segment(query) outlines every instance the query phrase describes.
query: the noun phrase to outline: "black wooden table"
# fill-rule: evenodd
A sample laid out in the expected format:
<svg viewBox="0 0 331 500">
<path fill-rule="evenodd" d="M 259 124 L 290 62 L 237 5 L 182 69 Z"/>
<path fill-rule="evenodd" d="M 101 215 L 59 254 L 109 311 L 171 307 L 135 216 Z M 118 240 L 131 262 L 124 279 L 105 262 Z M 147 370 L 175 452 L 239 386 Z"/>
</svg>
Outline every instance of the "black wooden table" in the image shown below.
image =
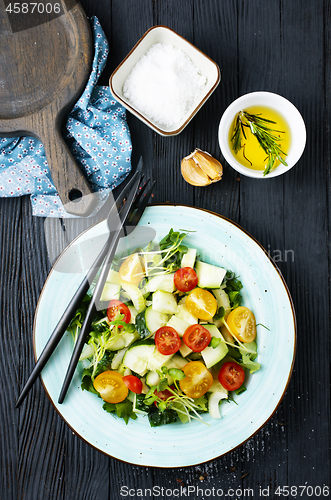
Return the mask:
<svg viewBox="0 0 331 500">
<path fill-rule="evenodd" d="M 219 64 L 222 74 L 220 86 L 184 131 L 179 136 L 163 138 L 128 114 L 133 146 L 133 163 L 142 154 L 146 174 L 158 181 L 153 202 L 181 203 L 214 211 L 238 223 L 261 243 L 278 265 L 290 289 L 296 310 L 298 326 L 297 354 L 293 375 L 286 394 L 276 413 L 258 433 L 235 451 L 205 464 L 175 470 L 133 466 L 106 456 L 85 443 L 71 431 L 54 409 L 38 380 L 20 409 L 15 409 L 15 400 L 34 363 L 32 343 L 32 324 L 38 297 L 51 266 L 46 250 L 44 220 L 32 217 L 29 198 L 0 199 L 1 251 L 1 328 L 0 359 L 2 386 L 0 393 L 0 498 L 32 500 L 95 500 L 130 498 L 151 498 L 148 489 L 154 488 L 154 497 L 174 499 L 179 486 L 192 487 L 182 491 L 182 498 L 199 499 L 216 498 L 220 489 L 231 498 L 329 498 L 326 487 L 330 487 L 330 312 L 329 246 L 330 194 L 330 86 L 331 81 L 330 2 L 319 0 L 137 0 L 81 0 L 88 16 L 97 15 L 110 43 L 109 61 L 99 83 L 107 86 L 110 74 L 147 29 L 156 24 L 167 25 L 189 40 Z M 297 166 L 281 177 L 261 181 L 238 175 L 221 157 L 217 134 L 220 117 L 228 105 L 240 95 L 257 90 L 276 92 L 289 99 L 302 113 L 307 129 L 307 143 L 305 151 Z M 206 188 L 195 188 L 184 182 L 180 172 L 180 160 L 196 147 L 208 151 L 224 163 L 224 180 Z"/>
</svg>

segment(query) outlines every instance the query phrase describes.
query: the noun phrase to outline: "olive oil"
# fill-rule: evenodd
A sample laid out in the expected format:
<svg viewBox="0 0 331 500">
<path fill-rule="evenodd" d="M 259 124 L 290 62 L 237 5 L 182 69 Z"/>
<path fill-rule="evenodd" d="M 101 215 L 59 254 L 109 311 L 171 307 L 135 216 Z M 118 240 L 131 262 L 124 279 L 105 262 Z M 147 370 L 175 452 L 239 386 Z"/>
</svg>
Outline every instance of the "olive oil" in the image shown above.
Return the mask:
<svg viewBox="0 0 331 500">
<path fill-rule="evenodd" d="M 237 153 L 231 148 L 233 154 L 239 163 L 248 168 L 264 171 L 268 162 L 268 155 L 260 145 L 256 137 L 251 131 L 250 126 L 244 126 L 244 132 L 245 136 L 241 133 L 241 146 Z M 289 126 L 283 116 L 275 109 L 264 106 L 252 106 L 244 109 L 245 113 L 246 112 L 274 122 L 265 124 L 271 130 L 273 135 L 277 138 L 275 141 L 279 146 L 284 154 L 283 157 L 285 160 L 289 150 L 291 142 L 291 134 Z M 230 128 L 229 141 L 231 146 L 236 123 L 236 116 Z M 274 170 L 281 162 L 276 158 L 273 168 Z"/>
</svg>

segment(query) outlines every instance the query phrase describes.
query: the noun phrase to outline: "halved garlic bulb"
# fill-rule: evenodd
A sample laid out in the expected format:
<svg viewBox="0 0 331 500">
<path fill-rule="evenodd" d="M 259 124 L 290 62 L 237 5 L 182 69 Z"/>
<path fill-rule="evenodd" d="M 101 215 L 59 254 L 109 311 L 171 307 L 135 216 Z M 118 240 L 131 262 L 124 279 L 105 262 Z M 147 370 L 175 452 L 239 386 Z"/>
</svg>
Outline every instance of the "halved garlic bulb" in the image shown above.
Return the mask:
<svg viewBox="0 0 331 500">
<path fill-rule="evenodd" d="M 218 181 L 222 178 L 223 168 L 220 162 L 214 158 L 208 153 L 197 148 L 189 155 L 182 159 L 181 164 L 181 172 L 184 179 L 190 184 L 196 186 L 205 186 Z"/>
</svg>

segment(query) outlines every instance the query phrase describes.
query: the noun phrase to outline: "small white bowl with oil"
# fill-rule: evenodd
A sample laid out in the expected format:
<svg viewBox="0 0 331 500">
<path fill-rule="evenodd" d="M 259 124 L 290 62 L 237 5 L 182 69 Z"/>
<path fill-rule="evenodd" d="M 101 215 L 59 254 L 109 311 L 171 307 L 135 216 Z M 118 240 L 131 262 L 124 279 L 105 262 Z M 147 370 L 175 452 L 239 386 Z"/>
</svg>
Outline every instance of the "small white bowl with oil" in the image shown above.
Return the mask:
<svg viewBox="0 0 331 500">
<path fill-rule="evenodd" d="M 260 91 L 243 95 L 230 104 L 222 116 L 219 127 L 219 144 L 225 160 L 238 172 L 248 177 L 266 179 L 284 174 L 298 162 L 304 150 L 306 142 L 306 129 L 304 121 L 298 109 L 289 101 L 280 95 L 269 92 Z M 268 156 L 260 146 L 255 136 L 251 135 L 248 127 L 244 127 L 246 138 L 242 135 L 242 148 L 235 154 L 231 139 L 233 134 L 235 119 L 242 110 L 247 112 L 275 122 L 266 124 L 279 138 L 278 144 L 285 154 L 280 156 L 287 162 L 287 166 L 277 160 L 273 168 L 268 174 L 264 175 L 264 171 Z"/>
</svg>

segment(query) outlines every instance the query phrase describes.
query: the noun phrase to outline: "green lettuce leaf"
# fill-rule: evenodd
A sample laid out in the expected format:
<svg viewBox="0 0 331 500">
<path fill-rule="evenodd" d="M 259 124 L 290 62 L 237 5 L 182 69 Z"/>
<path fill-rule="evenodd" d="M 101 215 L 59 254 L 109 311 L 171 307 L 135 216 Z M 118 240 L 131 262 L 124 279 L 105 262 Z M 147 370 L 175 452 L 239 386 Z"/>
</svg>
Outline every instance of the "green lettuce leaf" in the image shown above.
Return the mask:
<svg viewBox="0 0 331 500">
<path fill-rule="evenodd" d="M 95 389 L 93 385 L 93 382 L 91 378 L 93 368 L 91 367 L 89 368 L 84 369 L 82 376 L 81 388 L 83 391 L 85 390 L 90 392 L 99 396 L 99 394 Z"/>
<path fill-rule="evenodd" d="M 177 413 L 175 410 L 171 409 L 165 409 L 164 411 L 160 411 L 155 405 L 152 405 L 149 410 L 148 415 L 149 422 L 152 428 L 153 427 L 173 423 L 177 421 Z"/>
<path fill-rule="evenodd" d="M 141 311 L 143 312 L 138 313 L 135 319 L 135 326 L 137 331 L 142 339 L 148 337 L 151 333 L 147 327 L 146 325 L 145 314 L 145 310 Z"/>
<path fill-rule="evenodd" d="M 243 367 L 249 370 L 251 374 L 252 373 L 258 371 L 261 367 L 262 366 L 258 363 L 252 360 L 249 354 L 244 354 L 242 357 L 242 362 L 239 364 Z"/>
<path fill-rule="evenodd" d="M 133 406 L 132 402 L 127 399 L 126 399 L 122 402 L 114 404 L 105 402 L 103 405 L 103 409 L 109 413 L 114 413 L 120 418 L 124 419 L 124 420 L 127 425 L 130 419 L 130 418 L 134 420 L 138 417 L 137 416 L 133 411 Z"/>
</svg>

